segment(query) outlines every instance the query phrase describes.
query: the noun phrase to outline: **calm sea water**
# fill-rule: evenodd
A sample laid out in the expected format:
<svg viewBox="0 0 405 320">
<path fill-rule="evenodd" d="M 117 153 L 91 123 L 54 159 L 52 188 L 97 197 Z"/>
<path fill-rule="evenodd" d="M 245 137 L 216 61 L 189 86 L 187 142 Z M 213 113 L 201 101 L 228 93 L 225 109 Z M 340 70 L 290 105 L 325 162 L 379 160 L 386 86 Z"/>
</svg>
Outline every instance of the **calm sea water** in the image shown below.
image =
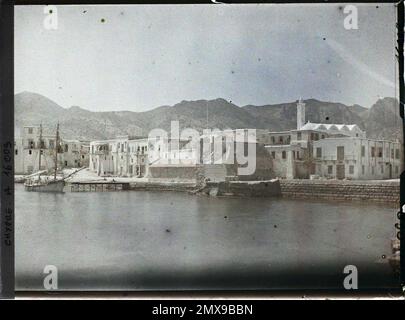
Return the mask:
<svg viewBox="0 0 405 320">
<path fill-rule="evenodd" d="M 25 192 L 22 185 L 16 185 L 16 289 L 43 289 L 44 268 L 47 264 L 58 267 L 59 288 L 64 290 L 83 289 L 95 290 L 100 289 L 217 289 L 328 288 L 343 288 L 343 267 L 350 264 L 358 267 L 360 288 L 373 287 L 395 287 L 398 281 L 385 258 L 391 253 L 389 238 L 393 237 L 396 209 L 363 203 L 335 203 L 267 198 L 215 198 L 191 195 L 186 193 L 133 191 L 96 193 L 95 192 L 58 194 Z"/>
</svg>

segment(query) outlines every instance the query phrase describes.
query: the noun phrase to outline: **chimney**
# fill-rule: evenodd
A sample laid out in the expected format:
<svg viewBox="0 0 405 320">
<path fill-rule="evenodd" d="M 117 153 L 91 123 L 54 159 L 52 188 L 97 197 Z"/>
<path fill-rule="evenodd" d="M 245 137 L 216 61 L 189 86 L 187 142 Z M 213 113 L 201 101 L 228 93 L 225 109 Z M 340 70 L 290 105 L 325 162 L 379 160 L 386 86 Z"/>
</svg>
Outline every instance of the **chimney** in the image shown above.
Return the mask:
<svg viewBox="0 0 405 320">
<path fill-rule="evenodd" d="M 297 104 L 297 130 L 300 130 L 305 124 L 305 104 L 302 99 L 303 98 L 300 98 Z"/>
</svg>

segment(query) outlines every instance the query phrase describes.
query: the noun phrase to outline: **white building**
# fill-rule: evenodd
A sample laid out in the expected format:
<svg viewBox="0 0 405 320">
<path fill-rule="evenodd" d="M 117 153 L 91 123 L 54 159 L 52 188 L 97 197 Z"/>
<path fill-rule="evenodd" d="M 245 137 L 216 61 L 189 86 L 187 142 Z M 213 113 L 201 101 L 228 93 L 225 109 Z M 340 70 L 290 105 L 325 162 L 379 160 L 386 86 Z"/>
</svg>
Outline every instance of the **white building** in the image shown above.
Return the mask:
<svg viewBox="0 0 405 320">
<path fill-rule="evenodd" d="M 40 143 L 40 126 L 26 126 L 22 128 L 21 136 L 16 138 L 14 151 L 15 173 L 18 174 L 30 174 L 42 170 L 54 171 L 56 135 L 44 134 L 42 136 L 42 143 Z M 58 169 L 69 168 L 76 168 L 84 166 L 88 166 L 88 143 L 76 140 L 65 140 L 61 139 L 58 155 Z M 39 167 L 39 154 L 41 151 L 41 167 Z"/>
<path fill-rule="evenodd" d="M 101 176 L 112 175 L 130 177 L 144 177 L 148 175 L 149 161 L 149 148 L 153 149 L 156 142 L 155 140 L 141 137 L 121 136 L 115 139 L 98 141 L 92 141 L 90 144 L 90 153 L 89 166 L 90 170 Z"/>
<path fill-rule="evenodd" d="M 218 131 L 208 135 L 197 136 L 195 142 L 191 138 L 178 141 L 167 138 L 157 137 L 152 139 L 126 136 L 118 137 L 112 140 L 94 141 L 90 143 L 90 170 L 101 176 L 111 175 L 115 176 L 178 179 L 195 179 L 199 168 L 203 166 L 207 169 L 205 173 L 208 177 L 221 176 L 222 181 L 227 176 L 236 176 L 237 160 L 234 153 L 236 144 L 242 142 L 247 144 L 244 148 L 249 149 L 248 144 L 254 145 L 255 159 L 257 167 L 254 175 L 250 173 L 250 177 L 268 178 L 271 174 L 270 170 L 271 162 L 266 153 L 263 142 L 258 146 L 256 135 L 251 134 L 251 130 L 242 129 L 238 130 Z M 229 154 L 226 144 L 226 136 L 232 136 L 232 154 Z M 265 131 L 261 130 L 259 138 L 262 142 L 266 138 Z M 219 138 L 219 154 L 214 145 Z"/>
<path fill-rule="evenodd" d="M 269 132 L 269 143 L 265 146 L 273 160 L 273 169 L 277 177 L 290 179 L 299 178 L 309 178 L 313 175 L 325 178 L 338 179 L 387 179 L 398 178 L 402 169 L 402 151 L 401 144 L 397 141 L 385 141 L 366 138 L 366 133 L 355 124 L 329 124 L 305 122 L 305 103 L 300 99 L 297 104 L 297 130 L 277 132 Z"/>
<path fill-rule="evenodd" d="M 313 150 L 316 166 L 315 174 L 322 177 L 337 179 L 389 179 L 398 178 L 402 169 L 401 144 L 398 142 L 352 137 L 347 138 L 329 138 L 322 140 L 316 141 L 313 146 Z"/>
</svg>

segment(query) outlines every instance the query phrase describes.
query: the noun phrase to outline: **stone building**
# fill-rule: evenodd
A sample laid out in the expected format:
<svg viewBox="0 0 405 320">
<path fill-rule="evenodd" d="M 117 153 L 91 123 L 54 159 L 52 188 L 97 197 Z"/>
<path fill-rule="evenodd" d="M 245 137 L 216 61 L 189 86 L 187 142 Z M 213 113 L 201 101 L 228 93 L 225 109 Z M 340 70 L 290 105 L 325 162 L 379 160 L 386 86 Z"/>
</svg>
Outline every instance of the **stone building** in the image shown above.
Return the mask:
<svg viewBox="0 0 405 320">
<path fill-rule="evenodd" d="M 345 138 L 329 138 L 324 140 L 316 141 L 313 146 L 313 150 L 316 166 L 315 173 L 317 176 L 336 179 L 362 179 L 366 180 L 381 179 L 390 179 L 399 178 L 402 169 L 401 144 L 397 142 L 354 137 L 347 137 Z"/>
<path fill-rule="evenodd" d="M 276 177 L 291 179 L 307 179 L 311 176 L 336 179 L 385 179 L 398 178 L 401 171 L 402 148 L 398 141 L 384 141 L 365 138 L 367 134 L 355 124 L 330 124 L 305 122 L 305 103 L 300 99 L 297 105 L 297 129 L 288 131 L 276 132 L 269 132 L 270 143 L 265 146 L 273 161 L 273 169 Z"/>
<path fill-rule="evenodd" d="M 89 165 L 89 142 L 85 141 L 73 140 L 69 140 L 63 139 L 61 142 L 61 146 L 63 153 L 63 167 L 69 168 L 73 168 L 88 167 Z"/>
<path fill-rule="evenodd" d="M 15 167 L 15 174 L 30 174 L 42 170 L 54 171 L 55 155 L 55 151 L 56 135 L 42 134 L 42 142 L 40 145 L 40 126 L 25 126 L 22 130 L 21 135 L 15 139 L 14 157 Z M 65 140 L 61 138 L 58 156 L 58 169 L 69 168 L 76 168 L 84 166 L 88 166 L 88 143 L 76 140 Z M 39 154 L 41 151 L 41 166 L 39 169 Z"/>
<path fill-rule="evenodd" d="M 189 179 L 207 179 L 212 182 L 217 182 L 233 180 L 265 180 L 270 179 L 274 176 L 271 167 L 271 161 L 264 147 L 264 142 L 267 138 L 267 131 L 265 130 L 243 129 L 235 130 L 218 130 L 203 134 L 198 137 L 197 142 L 181 143 L 179 149 L 172 150 L 165 155 L 156 163 L 150 166 L 150 178 Z M 249 153 L 251 153 L 251 157 L 247 158 Z M 238 150 L 241 157 L 237 156 Z M 168 162 L 166 158 L 172 159 Z"/>
<path fill-rule="evenodd" d="M 143 137 L 120 136 L 114 139 L 99 141 L 92 141 L 90 144 L 90 153 L 89 166 L 90 170 L 101 176 L 113 175 L 127 177 L 148 177 L 149 165 L 152 164 L 149 155 L 149 149 L 154 150 L 154 147 L 159 148 L 159 143 L 154 139 L 150 139 Z"/>
<path fill-rule="evenodd" d="M 101 176 L 109 175 L 131 177 L 146 177 L 152 179 L 197 179 L 200 174 L 212 180 L 225 181 L 226 177 L 234 179 L 269 179 L 273 176 L 271 172 L 271 160 L 265 150 L 263 142 L 258 144 L 256 140 L 232 141 L 234 151 L 238 144 L 245 143 L 241 148 L 249 149 L 249 144 L 255 151 L 255 171 L 247 175 L 239 174 L 238 169 L 241 165 L 235 157 L 234 152 L 229 153 L 223 144 L 220 149 L 220 159 L 216 159 L 214 144 L 215 138 L 223 139 L 226 131 L 219 131 L 208 136 L 200 135 L 197 144 L 190 139 L 182 139 L 173 144 L 171 138 L 145 138 L 125 136 L 110 140 L 100 141 L 94 141 L 90 143 L 90 170 Z M 262 130 L 259 141 L 264 141 L 266 131 Z M 227 130 L 226 134 L 235 135 L 236 130 Z M 247 133 L 248 129 L 240 129 L 239 132 Z M 206 139 L 210 140 L 204 147 L 203 143 Z"/>
</svg>

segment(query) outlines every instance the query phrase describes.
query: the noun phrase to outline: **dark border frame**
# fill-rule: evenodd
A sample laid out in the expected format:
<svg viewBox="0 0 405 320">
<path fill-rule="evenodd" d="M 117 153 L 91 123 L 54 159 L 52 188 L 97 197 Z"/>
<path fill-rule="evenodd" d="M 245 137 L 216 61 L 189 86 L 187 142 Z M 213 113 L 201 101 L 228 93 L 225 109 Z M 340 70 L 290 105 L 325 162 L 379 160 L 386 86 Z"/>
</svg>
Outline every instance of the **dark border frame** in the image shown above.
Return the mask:
<svg viewBox="0 0 405 320">
<path fill-rule="evenodd" d="M 110 0 L 90 0 L 84 1 L 54 0 L 50 2 L 42 0 L 0 0 L 0 41 L 1 45 L 0 56 L 0 168 L 0 218 L 1 225 L 0 234 L 1 238 L 0 249 L 0 297 L 14 298 L 15 294 L 14 289 L 14 151 L 14 49 L 14 5 L 46 5 L 50 4 L 61 5 L 83 5 L 112 4 L 118 5 L 127 4 L 205 4 L 219 5 L 209 0 L 173 0 L 169 1 L 155 0 L 120 0 L 115 2 Z M 390 3 L 395 3 L 397 7 L 397 48 L 399 67 L 399 112 L 403 121 L 404 151 L 405 149 L 405 110 L 404 65 L 404 0 L 396 1 L 391 0 L 345 1 L 340 0 L 334 1 L 318 1 L 304 0 L 299 3 Z M 400 179 L 400 206 L 398 215 L 400 229 L 398 233 L 402 249 L 400 255 L 400 283 L 403 290 L 405 286 L 405 214 L 402 207 L 405 203 L 405 171 L 402 171 Z M 244 0 L 240 1 L 216 0 L 226 4 L 259 3 L 288 3 L 295 4 L 297 0 L 282 0 L 270 1 Z M 370 290 L 367 294 L 389 294 L 390 292 L 379 290 Z M 328 294 L 325 290 L 312 292 L 324 295 L 341 295 L 333 291 Z M 210 291 L 187 291 L 189 293 L 207 295 Z M 261 294 L 254 291 L 248 291 L 244 294 L 256 296 Z M 166 291 L 154 292 L 148 291 L 147 294 L 158 294 L 169 293 Z M 264 294 L 277 292 L 277 290 L 260 291 Z M 37 292 L 33 295 L 46 296 L 47 292 L 41 293 Z M 230 295 L 238 295 L 238 291 L 229 291 Z M 123 292 L 117 292 L 118 297 L 126 294 Z M 66 292 L 66 296 L 71 296 L 73 292 Z M 400 293 L 400 289 L 392 293 L 396 294 Z M 30 292 L 26 291 L 20 294 L 25 295 Z M 182 291 L 176 291 L 174 297 Z M 80 295 L 86 294 L 81 290 Z M 58 295 L 63 293 L 58 290 Z"/>
<path fill-rule="evenodd" d="M 14 128 L 14 32 L 14 7 L 11 0 L 0 1 L 0 41 L 2 49 L 0 51 L 0 159 L 0 222 L 1 227 L 0 232 L 1 239 L 0 248 L 0 297 L 9 298 L 14 298 Z"/>
<path fill-rule="evenodd" d="M 397 5 L 397 49 L 399 68 L 399 112 L 402 119 L 403 125 L 403 147 L 405 150 L 405 135 L 404 112 L 405 91 L 404 84 L 404 9 L 404 1 L 402 0 Z M 405 171 L 402 171 L 400 178 L 400 209 L 398 217 L 400 221 L 400 231 L 399 229 L 398 234 L 400 241 L 400 284 L 404 292 L 405 288 L 405 239 L 404 235 L 405 227 L 405 220 L 403 208 L 405 204 Z"/>
<path fill-rule="evenodd" d="M 12 0 L 0 0 L 0 43 L 1 45 L 0 54 L 0 154 L 0 223 L 1 227 L 0 232 L 1 239 L 0 248 L 0 298 L 14 298 L 14 127 L 14 50 L 13 46 L 14 42 L 14 8 Z"/>
</svg>

